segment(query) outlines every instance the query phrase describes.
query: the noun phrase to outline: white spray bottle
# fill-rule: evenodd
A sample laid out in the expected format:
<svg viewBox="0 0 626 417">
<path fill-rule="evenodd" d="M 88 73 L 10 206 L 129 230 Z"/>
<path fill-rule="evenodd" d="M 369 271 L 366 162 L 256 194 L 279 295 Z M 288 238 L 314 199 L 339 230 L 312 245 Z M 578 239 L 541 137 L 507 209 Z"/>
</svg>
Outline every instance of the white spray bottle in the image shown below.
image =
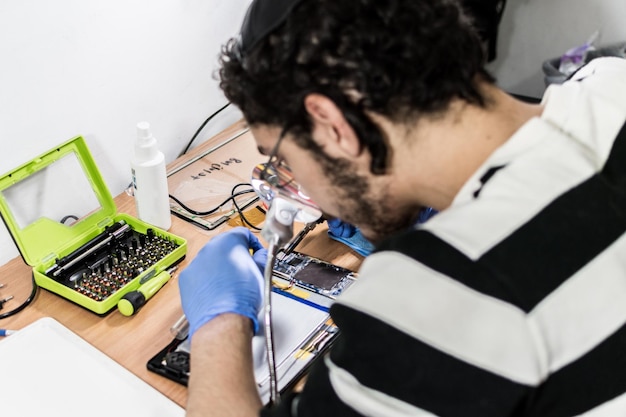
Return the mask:
<svg viewBox="0 0 626 417">
<path fill-rule="evenodd" d="M 164 154 L 158 149 L 156 139 L 151 135 L 149 122 L 139 122 L 137 126 L 137 136 L 134 148 L 134 155 L 131 161 L 133 189 L 138 218 L 143 221 L 164 230 L 168 230 L 171 226 L 171 218 L 165 161 Z"/>
</svg>

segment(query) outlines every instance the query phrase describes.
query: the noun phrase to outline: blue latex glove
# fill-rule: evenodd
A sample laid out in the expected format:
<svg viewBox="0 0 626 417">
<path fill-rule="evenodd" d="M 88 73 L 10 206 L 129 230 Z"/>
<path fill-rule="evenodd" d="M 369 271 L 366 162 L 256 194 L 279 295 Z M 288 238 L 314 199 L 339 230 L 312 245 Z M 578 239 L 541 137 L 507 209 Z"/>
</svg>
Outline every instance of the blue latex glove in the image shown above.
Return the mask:
<svg viewBox="0 0 626 417">
<path fill-rule="evenodd" d="M 199 252 L 190 264 L 181 272 L 178 280 L 183 310 L 189 323 L 189 339 L 204 324 L 218 315 L 225 313 L 235 313 L 251 318 L 256 334 L 259 326 L 257 316 L 262 306 L 263 292 L 263 272 L 267 259 L 267 251 L 256 236 L 246 227 L 236 227 L 211 239 Z M 249 255 L 252 248 L 253 256 Z"/>
<path fill-rule="evenodd" d="M 339 219 L 327 219 L 328 229 L 328 236 L 333 239 L 338 241 L 346 245 L 358 253 L 363 256 L 367 256 L 373 251 L 374 247 L 368 240 L 363 237 L 359 229 L 353 225 L 345 222 Z"/>
<path fill-rule="evenodd" d="M 337 218 L 327 219 L 328 231 L 331 235 L 335 237 L 348 238 L 352 237 L 356 232 L 356 227 Z"/>
<path fill-rule="evenodd" d="M 374 249 L 374 245 L 362 236 L 360 230 L 356 227 L 337 218 L 327 220 L 329 237 L 346 245 L 358 253 L 363 256 L 368 256 Z M 424 208 L 419 212 L 416 224 L 424 223 L 438 212 L 431 208 Z"/>
<path fill-rule="evenodd" d="M 419 224 L 424 223 L 439 212 L 434 209 L 429 207 L 423 209 L 419 212 L 418 219 L 416 223 Z"/>
</svg>

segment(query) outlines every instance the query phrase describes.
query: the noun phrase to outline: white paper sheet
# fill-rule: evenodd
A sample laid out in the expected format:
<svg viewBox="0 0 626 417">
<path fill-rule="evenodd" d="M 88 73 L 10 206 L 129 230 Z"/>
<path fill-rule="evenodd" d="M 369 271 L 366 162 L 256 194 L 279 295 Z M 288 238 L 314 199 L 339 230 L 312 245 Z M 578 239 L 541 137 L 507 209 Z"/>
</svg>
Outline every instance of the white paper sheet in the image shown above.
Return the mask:
<svg viewBox="0 0 626 417">
<path fill-rule="evenodd" d="M 93 346 L 52 318 L 42 318 L 12 335 L 0 341 L 0 416 L 5 417 L 86 417 L 124 417 L 183 417 L 185 413 L 182 408 Z"/>
</svg>

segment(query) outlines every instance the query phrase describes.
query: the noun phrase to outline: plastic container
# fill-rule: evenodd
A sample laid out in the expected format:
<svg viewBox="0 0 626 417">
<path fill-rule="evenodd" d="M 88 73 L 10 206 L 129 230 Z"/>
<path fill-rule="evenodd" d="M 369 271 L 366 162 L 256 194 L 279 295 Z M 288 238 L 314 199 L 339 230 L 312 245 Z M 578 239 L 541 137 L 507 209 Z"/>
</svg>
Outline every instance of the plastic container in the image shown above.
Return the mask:
<svg viewBox="0 0 626 417">
<path fill-rule="evenodd" d="M 547 60 L 542 63 L 542 68 L 544 75 L 544 82 L 546 87 L 551 84 L 561 84 L 570 78 L 571 74 L 563 74 L 560 70 L 561 57 L 556 57 Z M 621 42 L 612 44 L 587 51 L 584 62 L 585 64 L 598 57 L 614 56 L 615 57 L 626 58 L 626 42 Z"/>
<path fill-rule="evenodd" d="M 131 161 L 133 189 L 138 219 L 164 230 L 168 230 L 171 226 L 171 218 L 166 170 L 164 154 L 158 149 L 156 139 L 151 135 L 149 122 L 139 122 L 137 126 L 137 136 L 134 148 L 134 155 Z"/>
<path fill-rule="evenodd" d="M 7 227 L 25 262 L 32 267 L 32 274 L 36 284 L 99 315 L 103 315 L 114 309 L 125 294 L 135 291 L 158 275 L 180 262 L 186 255 L 186 240 L 127 214 L 118 212 L 114 201 L 83 137 L 79 136 L 57 146 L 14 169 L 0 176 L 0 216 Z M 140 242 L 143 250 L 137 250 Z M 47 204 L 39 204 L 44 199 Z"/>
</svg>

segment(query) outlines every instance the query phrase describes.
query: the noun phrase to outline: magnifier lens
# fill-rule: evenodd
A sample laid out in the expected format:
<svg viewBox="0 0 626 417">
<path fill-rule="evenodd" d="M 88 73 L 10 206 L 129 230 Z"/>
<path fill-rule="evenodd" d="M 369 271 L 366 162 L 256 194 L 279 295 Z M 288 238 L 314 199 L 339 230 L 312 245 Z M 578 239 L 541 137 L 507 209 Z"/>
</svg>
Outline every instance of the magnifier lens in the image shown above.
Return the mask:
<svg viewBox="0 0 626 417">
<path fill-rule="evenodd" d="M 262 163 L 255 166 L 252 173 L 251 184 L 260 198 L 269 206 L 274 199 L 279 197 L 284 199 L 291 203 L 299 210 L 295 220 L 307 223 L 319 219 L 322 215 L 320 208 L 305 194 L 301 187 L 294 179 L 290 171 L 285 167 Z"/>
</svg>

